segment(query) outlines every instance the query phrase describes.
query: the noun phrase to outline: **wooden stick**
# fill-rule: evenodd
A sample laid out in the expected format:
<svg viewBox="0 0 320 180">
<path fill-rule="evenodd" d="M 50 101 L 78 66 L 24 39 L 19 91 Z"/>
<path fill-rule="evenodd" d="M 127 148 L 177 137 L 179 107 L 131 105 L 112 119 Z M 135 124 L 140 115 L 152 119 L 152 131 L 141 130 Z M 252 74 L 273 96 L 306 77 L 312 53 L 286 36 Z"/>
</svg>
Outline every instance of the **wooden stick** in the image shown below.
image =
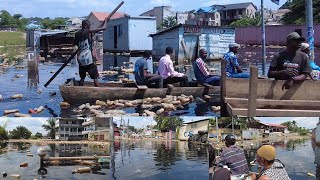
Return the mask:
<svg viewBox="0 0 320 180">
<path fill-rule="evenodd" d="M 221 117 L 225 117 L 228 116 L 226 104 L 224 99 L 226 96 L 226 63 L 225 59 L 220 59 L 221 65 L 221 80 L 220 89 L 221 87 L 220 91 L 221 95 L 220 101 L 221 99 Z"/>
<path fill-rule="evenodd" d="M 248 111 L 247 116 L 248 118 L 255 117 L 256 115 L 257 102 L 257 98 L 258 80 L 258 68 L 251 66 L 250 69 L 249 89 L 248 106 Z"/>
</svg>

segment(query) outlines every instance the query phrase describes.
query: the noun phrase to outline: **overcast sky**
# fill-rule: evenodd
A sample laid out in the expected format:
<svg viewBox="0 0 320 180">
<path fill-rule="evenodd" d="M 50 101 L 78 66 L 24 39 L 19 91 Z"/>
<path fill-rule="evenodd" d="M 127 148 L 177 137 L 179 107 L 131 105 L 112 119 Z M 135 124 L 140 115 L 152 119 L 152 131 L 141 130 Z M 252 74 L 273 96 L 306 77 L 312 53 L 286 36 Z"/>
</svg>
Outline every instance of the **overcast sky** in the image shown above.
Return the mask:
<svg viewBox="0 0 320 180">
<path fill-rule="evenodd" d="M 4 9 L 8 11 L 13 14 L 21 14 L 25 17 L 62 17 L 83 16 L 87 16 L 92 11 L 104 11 L 111 12 L 122 0 L 0 0 L 0 10 Z M 246 2 L 252 2 L 248 0 L 187 0 L 188 4 L 185 0 L 124 0 L 125 3 L 122 7 L 118 12 L 124 12 L 132 16 L 137 16 L 146 11 L 153 8 L 155 6 L 169 5 L 172 6 L 174 11 L 187 11 L 216 4 L 224 4 Z M 265 0 L 265 8 L 277 9 L 287 1 L 285 0 L 280 0 L 280 4 L 279 6 L 271 2 L 271 0 Z M 260 0 L 251 0 L 259 9 L 261 5 Z"/>
</svg>

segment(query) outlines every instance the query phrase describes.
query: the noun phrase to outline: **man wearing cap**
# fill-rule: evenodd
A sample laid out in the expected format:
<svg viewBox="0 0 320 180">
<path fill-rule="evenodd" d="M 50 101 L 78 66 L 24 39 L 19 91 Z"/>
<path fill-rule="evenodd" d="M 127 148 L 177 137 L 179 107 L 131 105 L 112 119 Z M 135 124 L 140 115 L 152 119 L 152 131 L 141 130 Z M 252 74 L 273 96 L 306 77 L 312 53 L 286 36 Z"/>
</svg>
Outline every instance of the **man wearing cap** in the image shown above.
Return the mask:
<svg viewBox="0 0 320 180">
<path fill-rule="evenodd" d="M 199 54 L 199 58 L 198 58 L 192 63 L 194 71 L 195 76 L 198 82 L 203 83 L 207 83 L 214 86 L 220 86 L 220 76 L 210 74 L 206 66 L 204 61 L 207 57 L 207 51 L 204 49 L 200 49 Z"/>
<path fill-rule="evenodd" d="M 311 72 L 311 69 L 308 60 L 308 58 L 303 52 L 299 51 L 300 45 L 305 39 L 300 36 L 297 32 L 291 32 L 287 37 L 287 49 L 274 56 L 274 58 L 271 63 L 268 74 L 268 78 L 274 78 L 277 80 L 286 80 L 282 88 L 283 89 L 290 89 L 292 86 L 294 81 L 304 81 Z"/>
<path fill-rule="evenodd" d="M 256 160 L 259 165 L 263 167 L 263 169 L 260 173 L 259 175 L 253 174 L 251 176 L 253 180 L 290 180 L 290 178 L 287 173 L 284 166 L 281 161 L 276 159 L 276 152 L 274 147 L 270 145 L 264 145 L 259 148 L 257 152 L 257 156 Z"/>
<path fill-rule="evenodd" d="M 308 57 L 310 66 L 312 70 L 316 70 L 320 71 L 320 67 L 313 61 L 310 61 L 310 45 L 307 43 L 301 43 L 301 47 L 300 48 L 301 52 L 304 52 L 307 56 Z"/>
<path fill-rule="evenodd" d="M 236 54 L 238 53 L 238 49 L 240 46 L 240 45 L 236 43 L 233 43 L 229 44 L 229 52 L 223 56 L 226 61 L 226 73 L 228 77 L 235 78 L 249 78 L 250 76 L 250 74 L 248 73 L 244 73 L 243 71 L 239 65 L 238 60 Z"/>
<path fill-rule="evenodd" d="M 161 76 L 157 74 L 151 74 L 148 70 L 148 65 L 147 60 L 149 60 L 152 54 L 151 51 L 146 50 L 143 54 L 143 58 L 139 59 L 135 62 L 135 66 L 134 70 L 135 78 L 137 85 L 147 85 L 148 87 L 154 83 L 156 88 L 163 88 L 163 80 Z"/>
<path fill-rule="evenodd" d="M 217 160 L 217 164 L 222 165 L 227 165 L 230 169 L 232 175 L 239 175 L 247 173 L 249 170 L 246 158 L 243 150 L 239 148 L 235 145 L 236 141 L 235 136 L 233 135 L 227 135 L 225 138 L 225 143 L 227 147 L 223 149 L 221 154 L 219 158 Z"/>
</svg>

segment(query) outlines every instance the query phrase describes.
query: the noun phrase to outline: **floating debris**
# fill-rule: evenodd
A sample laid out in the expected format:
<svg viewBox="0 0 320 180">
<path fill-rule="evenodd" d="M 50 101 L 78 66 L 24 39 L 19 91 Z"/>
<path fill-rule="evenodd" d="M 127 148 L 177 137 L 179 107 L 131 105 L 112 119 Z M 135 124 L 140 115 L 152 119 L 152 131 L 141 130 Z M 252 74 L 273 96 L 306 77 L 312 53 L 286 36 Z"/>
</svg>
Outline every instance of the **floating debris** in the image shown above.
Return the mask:
<svg viewBox="0 0 320 180">
<path fill-rule="evenodd" d="M 15 179 L 20 179 L 22 177 L 18 174 L 12 174 L 8 176 Z"/>
<path fill-rule="evenodd" d="M 91 173 L 91 171 L 92 171 L 90 167 L 86 167 L 82 168 L 78 168 L 73 170 L 72 172 L 73 174 L 76 173 Z"/>
<path fill-rule="evenodd" d="M 36 113 L 38 114 L 44 110 L 44 108 L 45 107 L 41 106 L 40 107 L 36 109 Z"/>
<path fill-rule="evenodd" d="M 104 106 L 108 106 L 106 102 L 98 100 L 96 101 L 96 105 Z"/>
<path fill-rule="evenodd" d="M 20 99 L 24 96 L 21 94 L 16 94 L 14 95 L 13 95 L 9 98 L 14 99 Z"/>
<path fill-rule="evenodd" d="M 41 94 L 42 92 L 41 88 L 40 90 L 39 88 L 37 91 L 38 94 Z"/>
<path fill-rule="evenodd" d="M 71 105 L 67 102 L 61 102 L 60 105 L 61 108 L 69 108 L 70 106 Z"/>
<path fill-rule="evenodd" d="M 32 117 L 28 114 L 16 113 L 13 115 L 16 117 Z"/>
<path fill-rule="evenodd" d="M 4 110 L 4 114 L 6 115 L 19 112 L 19 109 L 15 109 L 11 110 Z"/>
<path fill-rule="evenodd" d="M 33 157 L 33 154 L 27 154 L 28 157 Z"/>
<path fill-rule="evenodd" d="M 215 112 L 219 112 L 221 109 L 221 107 L 219 106 L 212 106 L 212 110 Z"/>
<path fill-rule="evenodd" d="M 25 163 L 21 163 L 20 166 L 21 167 L 28 167 L 28 162 L 23 162 Z"/>
</svg>

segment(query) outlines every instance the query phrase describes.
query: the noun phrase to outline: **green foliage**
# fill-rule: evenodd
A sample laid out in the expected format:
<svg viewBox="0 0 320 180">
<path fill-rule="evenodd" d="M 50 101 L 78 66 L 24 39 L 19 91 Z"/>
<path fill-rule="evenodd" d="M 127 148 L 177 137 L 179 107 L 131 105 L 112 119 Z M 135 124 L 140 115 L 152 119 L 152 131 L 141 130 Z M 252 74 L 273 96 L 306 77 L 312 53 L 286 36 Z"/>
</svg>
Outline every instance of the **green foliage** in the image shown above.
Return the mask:
<svg viewBox="0 0 320 180">
<path fill-rule="evenodd" d="M 4 140 L 8 139 L 8 134 L 4 127 L 0 126 L 0 140 Z"/>
<path fill-rule="evenodd" d="M 260 12 L 258 12 L 254 15 L 256 16 L 253 18 L 247 16 L 243 17 L 240 19 L 231 23 L 229 26 L 232 27 L 240 27 L 257 26 L 261 26 L 261 16 Z"/>
<path fill-rule="evenodd" d="M 55 120 L 55 118 L 51 118 L 47 120 L 47 124 L 42 125 L 42 126 L 46 131 L 50 131 L 48 132 L 48 136 L 52 139 L 55 139 L 55 134 L 58 130 L 59 129 L 55 127 L 56 118 Z"/>
<path fill-rule="evenodd" d="M 7 11 L 3 10 L 1 11 L 0 12 L 0 26 L 7 26 L 17 28 L 20 30 L 24 30 L 28 22 L 29 21 L 20 14 L 14 14 L 12 17 L 11 14 Z"/>
<path fill-rule="evenodd" d="M 24 37 L 24 33 L 20 32 L 0 32 L 0 46 L 21 45 L 25 45 L 26 41 Z"/>
<path fill-rule="evenodd" d="M 18 126 L 18 128 L 17 126 L 15 130 L 14 128 L 11 132 L 10 130 L 10 137 L 13 139 L 28 139 L 30 138 L 32 133 L 27 128 L 23 126 Z"/>
<path fill-rule="evenodd" d="M 306 136 L 309 132 L 306 128 L 298 127 L 297 123 L 294 119 L 293 121 L 289 121 L 282 123 L 281 124 L 281 125 L 286 126 L 287 126 L 288 130 L 292 132 L 299 133 L 299 135 L 304 136 Z"/>
<path fill-rule="evenodd" d="M 292 11 L 287 13 L 286 13 L 281 20 L 284 24 L 304 24 L 306 21 L 306 15 L 305 0 L 292 0 L 290 3 L 288 0 L 288 2 L 284 4 L 281 8 L 286 8 L 290 10 Z M 319 23 L 320 21 L 320 1 L 313 1 L 313 11 L 314 23 Z"/>
<path fill-rule="evenodd" d="M 183 121 L 183 119 L 179 117 L 169 117 L 161 116 L 157 116 L 153 119 L 157 122 L 157 126 L 156 124 L 155 128 L 163 132 L 169 132 L 167 131 L 171 130 L 175 131 L 177 127 L 182 125 Z"/>
<path fill-rule="evenodd" d="M 164 19 L 162 24 L 162 28 L 166 28 L 164 29 L 169 28 L 170 28 L 177 25 L 177 21 L 175 17 L 174 16 L 170 16 Z"/>
<path fill-rule="evenodd" d="M 44 29 L 57 29 L 58 26 L 62 26 L 66 25 L 67 18 L 66 18 L 59 17 L 54 19 L 46 18 L 41 20 L 41 24 Z"/>
<path fill-rule="evenodd" d="M 42 133 L 37 132 L 35 135 L 35 137 L 40 138 L 41 138 L 43 137 Z"/>
</svg>

